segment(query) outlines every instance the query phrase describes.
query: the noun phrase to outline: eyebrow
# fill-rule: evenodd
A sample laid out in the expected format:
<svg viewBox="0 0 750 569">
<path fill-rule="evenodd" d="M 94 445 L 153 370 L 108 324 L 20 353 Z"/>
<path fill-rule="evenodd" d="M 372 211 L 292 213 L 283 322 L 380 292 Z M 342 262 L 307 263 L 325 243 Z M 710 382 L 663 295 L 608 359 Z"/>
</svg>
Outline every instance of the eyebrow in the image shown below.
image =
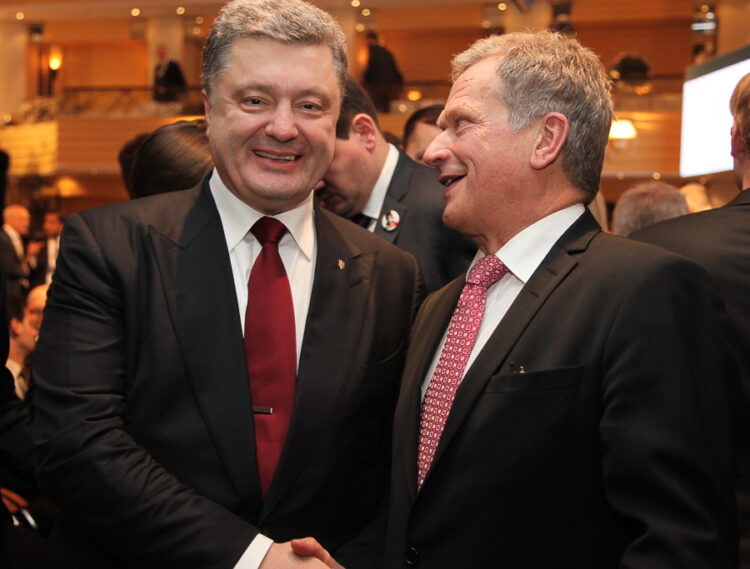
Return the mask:
<svg viewBox="0 0 750 569">
<path fill-rule="evenodd" d="M 255 82 L 248 82 L 237 87 L 233 92 L 236 97 L 243 95 L 246 91 L 257 91 L 266 94 L 273 95 L 274 91 L 273 87 L 267 84 Z M 310 89 L 305 89 L 295 94 L 295 99 L 309 97 L 319 97 L 325 105 L 330 106 L 332 105 L 332 99 L 322 91 L 312 88 Z"/>
</svg>

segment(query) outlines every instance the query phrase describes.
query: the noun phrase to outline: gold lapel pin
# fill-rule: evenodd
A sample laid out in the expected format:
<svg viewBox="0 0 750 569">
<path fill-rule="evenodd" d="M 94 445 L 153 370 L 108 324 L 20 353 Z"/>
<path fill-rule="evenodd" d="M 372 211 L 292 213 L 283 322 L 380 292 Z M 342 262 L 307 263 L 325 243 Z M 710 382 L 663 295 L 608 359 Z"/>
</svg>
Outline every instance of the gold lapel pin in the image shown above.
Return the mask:
<svg viewBox="0 0 750 569">
<path fill-rule="evenodd" d="M 345 262 L 341 259 L 339 259 L 337 265 L 339 270 L 343 270 L 345 266 Z"/>
</svg>

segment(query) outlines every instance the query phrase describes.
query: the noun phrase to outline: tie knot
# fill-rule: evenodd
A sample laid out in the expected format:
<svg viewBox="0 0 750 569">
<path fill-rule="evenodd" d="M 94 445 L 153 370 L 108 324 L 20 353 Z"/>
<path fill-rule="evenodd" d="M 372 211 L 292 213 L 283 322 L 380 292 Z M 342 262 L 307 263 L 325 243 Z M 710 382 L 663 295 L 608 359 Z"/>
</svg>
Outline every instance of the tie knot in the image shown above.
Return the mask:
<svg viewBox="0 0 750 569">
<path fill-rule="evenodd" d="M 477 261 L 470 271 L 466 282 L 486 288 L 488 288 L 505 275 L 508 271 L 507 267 L 494 255 L 487 255 Z"/>
<path fill-rule="evenodd" d="M 251 229 L 252 234 L 260 241 L 261 245 L 264 245 L 270 243 L 278 244 L 281 239 L 288 229 L 282 223 L 276 219 L 266 216 L 258 220 Z"/>
</svg>

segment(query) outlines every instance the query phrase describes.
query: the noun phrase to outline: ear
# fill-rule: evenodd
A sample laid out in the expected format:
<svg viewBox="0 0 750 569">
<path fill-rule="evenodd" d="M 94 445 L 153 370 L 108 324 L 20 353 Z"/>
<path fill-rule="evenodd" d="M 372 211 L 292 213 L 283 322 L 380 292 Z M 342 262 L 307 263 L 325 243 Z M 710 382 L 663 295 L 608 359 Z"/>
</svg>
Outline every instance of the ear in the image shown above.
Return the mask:
<svg viewBox="0 0 750 569">
<path fill-rule="evenodd" d="M 569 133 L 569 124 L 567 118 L 560 113 L 554 112 L 546 114 L 541 120 L 540 129 L 535 140 L 530 159 L 530 164 L 533 169 L 540 170 L 548 166 L 556 160 L 561 151 Z"/>
<path fill-rule="evenodd" d="M 748 149 L 745 143 L 740 135 L 736 122 L 734 122 L 731 131 L 731 153 L 732 157 L 739 159 L 743 155 L 747 153 Z"/>
<path fill-rule="evenodd" d="M 358 113 L 353 117 L 350 128 L 350 138 L 355 138 L 369 153 L 375 150 L 377 139 L 378 129 L 372 117 L 364 113 Z"/>
<path fill-rule="evenodd" d="M 205 90 L 202 90 L 202 97 L 204 108 L 204 116 L 206 124 L 206 132 L 207 134 L 210 126 L 210 115 L 211 107 L 208 96 Z"/>
<path fill-rule="evenodd" d="M 18 318 L 12 317 L 9 323 L 9 329 L 12 337 L 17 337 L 21 334 L 22 330 L 22 323 Z"/>
</svg>

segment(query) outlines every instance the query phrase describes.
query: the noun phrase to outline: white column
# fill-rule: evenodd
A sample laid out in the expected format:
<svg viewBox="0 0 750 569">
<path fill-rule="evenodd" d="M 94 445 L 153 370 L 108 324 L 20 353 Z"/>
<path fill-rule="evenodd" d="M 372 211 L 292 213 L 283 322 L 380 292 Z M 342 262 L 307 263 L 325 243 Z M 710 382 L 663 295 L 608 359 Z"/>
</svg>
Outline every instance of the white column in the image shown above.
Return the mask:
<svg viewBox="0 0 750 569">
<path fill-rule="evenodd" d="M 3 85 L 0 91 L 0 114 L 17 113 L 26 96 L 26 74 L 27 28 L 24 23 L 0 23 L 0 44 L 2 48 L 0 52 L 0 75 Z"/>
<path fill-rule="evenodd" d="M 345 34 L 347 43 L 347 54 L 349 70 L 350 74 L 355 75 L 354 57 L 355 57 L 354 51 L 356 34 L 357 15 L 355 10 L 348 8 L 342 9 L 329 9 L 327 10 L 338 22 Z"/>
</svg>

